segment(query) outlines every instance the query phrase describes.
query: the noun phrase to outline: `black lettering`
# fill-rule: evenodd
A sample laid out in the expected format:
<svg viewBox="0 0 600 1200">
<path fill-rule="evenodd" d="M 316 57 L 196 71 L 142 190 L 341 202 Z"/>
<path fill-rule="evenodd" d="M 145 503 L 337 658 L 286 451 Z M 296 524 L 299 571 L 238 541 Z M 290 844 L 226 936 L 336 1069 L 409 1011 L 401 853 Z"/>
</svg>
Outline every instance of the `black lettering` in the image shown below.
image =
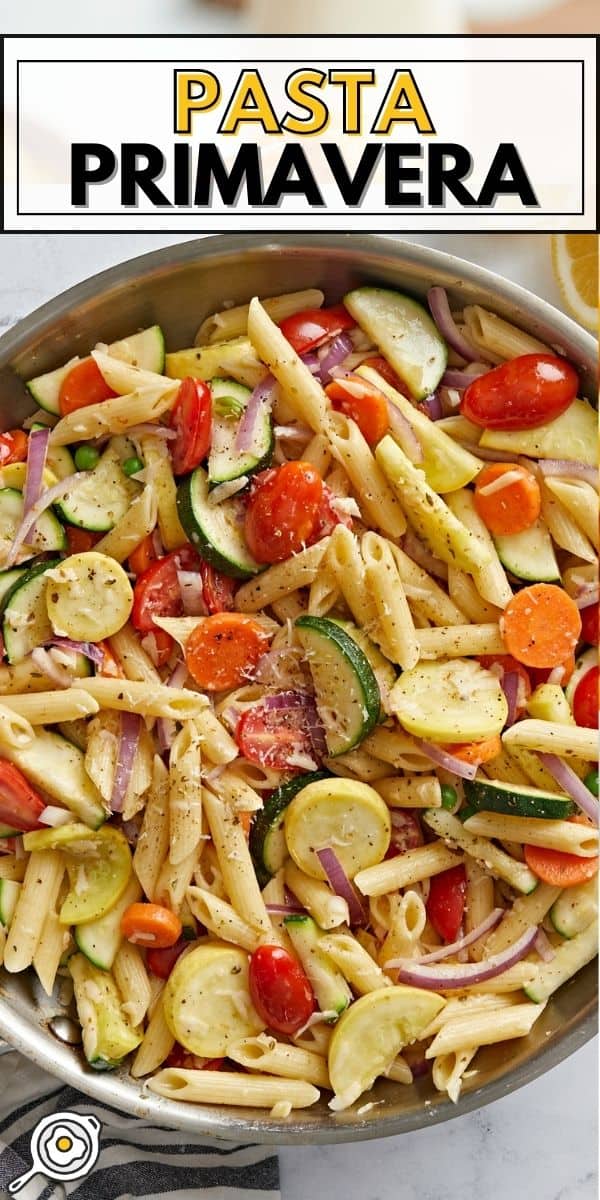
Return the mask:
<svg viewBox="0 0 600 1200">
<path fill-rule="evenodd" d="M 176 143 L 174 147 L 174 205 L 181 207 L 187 207 L 191 205 L 190 175 L 191 153 L 189 144 Z"/>
<path fill-rule="evenodd" d="M 310 207 L 324 206 L 324 201 L 306 157 L 302 146 L 295 144 L 289 144 L 284 148 L 264 198 L 264 206 L 279 206 L 284 195 L 304 195 Z M 290 178 L 292 172 L 296 173 L 297 179 Z"/>
<path fill-rule="evenodd" d="M 462 206 L 469 207 L 476 205 L 475 198 L 464 185 L 462 181 L 470 176 L 473 166 L 473 161 L 469 152 L 464 146 L 454 143 L 443 143 L 439 144 L 431 144 L 429 148 L 429 168 L 428 203 L 432 206 L 446 206 L 447 200 L 446 191 L 455 197 Z"/>
<path fill-rule="evenodd" d="M 71 205 L 76 206 L 87 206 L 89 202 L 89 185 L 109 182 L 114 177 L 117 166 L 117 160 L 115 154 L 107 145 L 99 143 L 74 143 L 71 147 Z M 95 166 L 90 160 L 96 159 Z"/>
<path fill-rule="evenodd" d="M 478 198 L 478 204 L 482 206 L 494 206 L 498 195 L 517 194 L 524 206 L 539 207 L 539 203 L 533 189 L 517 149 L 513 143 L 501 143 L 495 155 Z"/>
<path fill-rule="evenodd" d="M 345 204 L 349 206 L 359 206 L 362 202 L 365 193 L 382 151 L 382 146 L 374 143 L 367 143 L 364 149 L 353 177 L 349 174 L 346 164 L 339 148 L 336 143 L 322 143 L 322 150 Z"/>
<path fill-rule="evenodd" d="M 217 147 L 213 142 L 199 145 L 194 202 L 196 206 L 207 207 L 211 205 L 213 182 L 216 186 L 224 204 L 234 207 L 244 184 L 246 188 L 248 205 L 257 206 L 262 205 L 262 174 L 258 146 L 254 144 L 244 144 L 239 148 L 229 172 Z"/>
<path fill-rule="evenodd" d="M 422 157 L 422 149 L 421 145 L 401 144 L 387 145 L 385 149 L 385 201 L 387 206 L 422 206 L 422 196 L 420 192 L 404 192 L 403 187 L 404 182 L 420 182 L 422 178 L 421 166 L 405 166 L 402 160 L 406 157 Z"/>
<path fill-rule="evenodd" d="M 166 165 L 165 158 L 159 148 L 152 144 L 144 143 L 126 143 L 121 146 L 121 205 L 128 207 L 138 207 L 140 198 L 139 193 L 143 193 L 155 207 L 170 207 L 171 203 L 161 190 L 156 186 L 156 180 L 161 178 L 164 173 Z"/>
</svg>

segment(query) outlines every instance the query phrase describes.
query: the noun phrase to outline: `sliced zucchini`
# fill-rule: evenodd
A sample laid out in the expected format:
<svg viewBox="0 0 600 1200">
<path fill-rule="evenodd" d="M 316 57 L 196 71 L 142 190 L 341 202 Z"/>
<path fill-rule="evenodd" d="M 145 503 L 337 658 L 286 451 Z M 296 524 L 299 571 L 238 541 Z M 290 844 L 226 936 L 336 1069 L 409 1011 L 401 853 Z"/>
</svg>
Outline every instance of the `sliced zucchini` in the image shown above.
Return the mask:
<svg viewBox="0 0 600 1200">
<path fill-rule="evenodd" d="M 543 1003 L 564 983 L 595 958 L 598 952 L 598 922 L 596 918 L 582 931 L 576 934 L 573 938 L 556 948 L 552 961 L 539 964 L 536 977 L 531 984 L 525 985 L 524 990 L 529 999 L 536 1003 Z"/>
<path fill-rule="evenodd" d="M 0 488 L 11 488 L 23 493 L 26 485 L 27 471 L 27 466 L 26 462 L 19 462 L 17 463 L 12 463 L 0 468 Z M 43 469 L 42 480 L 43 488 L 49 488 L 53 486 L 57 483 L 59 476 L 47 466 Z"/>
<path fill-rule="evenodd" d="M 294 797 L 308 784 L 327 778 L 326 772 L 315 772 L 298 776 L 278 787 L 266 801 L 263 808 L 256 814 L 251 827 L 249 841 L 250 850 L 260 886 L 264 887 L 284 864 L 288 856 L 284 830 L 284 818 L 286 809 Z"/>
<path fill-rule="evenodd" d="M 356 625 L 351 621 L 335 617 L 327 618 L 332 621 L 345 631 L 348 635 L 360 648 L 369 662 L 378 685 L 381 699 L 380 720 L 386 719 L 386 713 L 384 709 L 384 699 L 389 693 L 397 678 L 397 668 L 383 655 L 378 646 L 374 643 L 365 630 Z"/>
<path fill-rule="evenodd" d="M 466 486 L 480 471 L 483 465 L 482 461 L 466 450 L 441 429 L 438 423 L 433 421 L 381 377 L 379 373 L 365 366 L 360 366 L 357 373 L 378 387 L 411 425 L 423 451 L 423 468 L 429 486 L 437 493 L 448 493 Z"/>
<path fill-rule="evenodd" d="M 584 883 L 564 889 L 549 911 L 550 918 L 555 929 L 564 938 L 571 939 L 583 931 L 597 918 L 598 910 L 598 878 L 594 877 Z"/>
<path fill-rule="evenodd" d="M 7 825 L 0 824 L 0 838 L 3 839 L 14 837 L 20 835 L 21 831 L 13 828 Z"/>
<path fill-rule="evenodd" d="M 331 619 L 307 616 L 296 619 L 295 628 L 309 665 L 315 688 L 317 708 L 324 727 L 328 752 L 331 757 L 348 752 L 366 737 L 378 722 L 381 706 L 381 694 L 372 668 L 364 652 L 344 628 Z"/>
<path fill-rule="evenodd" d="M 382 861 L 389 847 L 391 832 L 390 810 L 377 792 L 368 784 L 351 779 L 330 777 L 308 784 L 291 801 L 285 812 L 285 839 L 291 856 L 299 869 L 312 878 L 326 880 L 327 875 L 317 856 L 316 850 L 330 848 L 334 851 L 346 874 L 351 878 L 359 872 Z"/>
<path fill-rule="evenodd" d="M 199 550 L 203 558 L 224 573 L 235 578 L 248 579 L 263 569 L 252 557 L 246 544 L 243 532 L 244 503 L 235 497 L 228 499 L 217 505 L 210 505 L 207 473 L 199 466 L 193 473 L 182 480 L 177 488 L 177 509 L 181 523 L 189 539 Z"/>
<path fill-rule="evenodd" d="M 385 1075 L 402 1049 L 417 1040 L 443 1007 L 446 1000 L 433 992 L 402 985 L 398 985 L 371 992 L 355 1001 L 336 1026 L 329 1046 L 328 1065 L 331 1084 L 335 1092 L 335 1097 L 330 1106 L 338 1110 L 346 1108 L 353 1104 L 364 1091 L 368 1090 L 379 1076 Z"/>
<path fill-rule="evenodd" d="M 511 431 L 485 430 L 479 440 L 482 447 L 509 452 L 534 458 L 580 461 L 596 467 L 597 460 L 597 414 L 587 401 L 576 399 L 563 414 L 547 424 L 528 430 Z"/>
<path fill-rule="evenodd" d="M 165 366 L 165 374 L 172 379 L 182 379 L 189 377 L 209 381 L 217 377 L 231 378 L 248 387 L 254 388 L 265 378 L 268 372 L 266 367 L 259 360 L 252 344 L 246 335 L 224 342 L 181 350 L 166 355 Z"/>
<path fill-rule="evenodd" d="M 135 1049 L 142 1041 L 142 1033 L 132 1028 L 125 1019 L 121 1005 L 121 998 L 114 980 L 111 975 L 96 968 L 81 953 L 69 957 L 68 966 L 73 982 L 78 1017 L 82 1028 L 84 1054 L 89 1064 L 97 1070 L 113 1069 L 119 1065 L 125 1056 Z"/>
<path fill-rule="evenodd" d="M 409 388 L 415 399 L 420 400 L 434 392 L 447 365 L 448 353 L 446 344 L 429 314 L 420 302 L 397 291 L 376 287 L 360 287 L 344 296 L 344 305 Z"/>
<path fill-rule="evenodd" d="M 159 325 L 154 325 L 148 328 L 119 341 L 114 342 L 108 346 L 108 354 L 138 368 L 158 374 L 163 374 L 165 362 L 165 341 L 163 331 Z"/>
<path fill-rule="evenodd" d="M 494 541 L 498 555 L 504 567 L 519 579 L 540 582 L 553 582 L 559 580 L 560 572 L 551 537 L 545 524 L 539 519 L 530 528 L 516 534 L 494 536 Z"/>
<path fill-rule="evenodd" d="M 76 355 L 63 366 L 57 369 L 30 380 L 26 385 L 31 395 L 39 407 L 55 415 L 60 415 L 59 398 L 61 386 L 70 371 L 82 360 Z"/>
<path fill-rule="evenodd" d="M 131 877 L 121 897 L 103 916 L 84 924 L 80 924 L 75 927 L 74 936 L 77 946 L 90 962 L 102 970 L 109 971 L 112 967 L 123 938 L 121 931 L 121 920 L 126 908 L 140 900 L 142 896 L 142 890 L 136 878 Z"/>
<path fill-rule="evenodd" d="M 589 670 L 598 665 L 598 649 L 594 646 L 585 651 L 577 658 L 574 671 L 566 686 L 565 693 L 567 699 L 572 710 L 575 692 L 579 683 Z"/>
<path fill-rule="evenodd" d="M 86 771 L 83 752 L 56 732 L 39 728 L 33 741 L 26 746 L 16 749 L 4 745 L 2 754 L 20 768 L 31 783 L 42 789 L 71 812 L 90 829 L 96 830 L 104 823 L 107 815 L 99 792 Z"/>
<path fill-rule="evenodd" d="M 442 743 L 481 741 L 500 733 L 504 727 L 508 713 L 507 702 L 497 677 L 473 660 L 458 659 L 450 661 L 423 662 L 403 673 L 395 684 L 390 695 L 390 707 L 403 727 L 415 736 Z"/>
<path fill-rule="evenodd" d="M 35 553 L 45 553 L 64 550 L 67 545 L 65 530 L 53 512 L 47 509 L 36 521 L 35 528 L 22 548 L 21 557 L 25 559 L 33 557 Z M 15 535 L 23 517 L 23 493 L 15 488 L 1 488 L 0 493 L 0 552 L 11 547 L 15 539 Z"/>
<path fill-rule="evenodd" d="M 69 450 L 66 446 L 56 446 L 50 442 L 48 447 L 46 459 L 47 466 L 51 472 L 55 475 L 58 480 L 66 478 L 75 472 L 76 469 L 73 457 Z M 38 430 L 45 429 L 44 425 L 36 423 L 31 426 L 32 432 Z"/>
<path fill-rule="evenodd" d="M 22 885 L 18 882 L 0 878 L 0 927 L 8 928 L 12 921 Z"/>
<path fill-rule="evenodd" d="M 25 574 L 26 568 L 13 568 L 0 573 L 0 611 L 2 611 L 3 602 L 5 598 L 17 582 Z"/>
<path fill-rule="evenodd" d="M 107 914 L 120 899 L 130 880 L 132 872 L 132 860 L 130 850 L 124 834 L 113 826 L 107 825 L 95 831 L 80 823 L 73 823 L 64 826 L 37 831 L 23 836 L 26 850 L 59 849 L 64 852 L 70 886 L 59 913 L 60 923 L 66 925 L 76 925 L 93 922 Z"/>
<path fill-rule="evenodd" d="M 250 389 L 230 380 L 214 379 L 210 385 L 212 397 L 212 424 L 211 447 L 208 462 L 208 477 L 210 486 L 251 475 L 269 466 L 274 448 L 274 436 L 269 404 L 264 403 L 256 425 L 256 435 L 253 445 L 243 453 L 235 448 L 236 437 L 245 410 L 252 394 Z"/>
<path fill-rule="evenodd" d="M 575 813 L 575 805 L 569 798 L 539 790 L 525 785 L 514 785 L 495 780 L 476 779 L 471 781 L 465 780 L 463 785 L 466 799 L 472 811 L 486 811 L 521 817 L 548 819 L 566 819 Z M 463 811 L 459 814 L 462 820 L 467 820 Z"/>
<path fill-rule="evenodd" d="M 290 915 L 284 919 L 284 925 L 314 991 L 321 1013 L 331 1013 L 330 1023 L 346 1010 L 353 1000 L 352 993 L 342 973 L 320 947 L 319 943 L 324 933 L 309 915 Z"/>
<path fill-rule="evenodd" d="M 36 648 L 51 638 L 52 630 L 46 606 L 47 572 L 60 565 L 60 560 L 50 560 L 32 567 L 17 579 L 10 590 L 5 593 L 0 609 L 2 617 L 2 631 L 7 659 L 12 664 L 19 663 Z"/>
<path fill-rule="evenodd" d="M 115 439 L 110 442 L 95 468 L 87 473 L 85 478 L 76 484 L 72 491 L 59 500 L 55 506 L 65 521 L 74 526 L 96 532 L 110 531 L 119 519 L 124 516 L 141 490 L 140 484 L 125 475 L 122 469 L 122 463 L 136 452 L 133 444 L 124 438 Z"/>
<path fill-rule="evenodd" d="M 255 1035 L 264 1030 L 265 1023 L 255 1010 L 250 996 L 248 979 L 249 957 L 243 950 L 225 943 L 215 942 L 202 944 L 179 959 L 166 984 L 163 994 L 163 1011 L 168 1028 L 179 1043 L 191 1053 L 210 1058 L 225 1056 L 231 1043 L 245 1037 Z"/>
<path fill-rule="evenodd" d="M 127 622 L 133 603 L 133 590 L 125 572 L 116 560 L 96 551 L 87 551 L 69 557 L 52 570 L 46 594 L 46 604 L 49 619 L 55 634 L 77 640 L 97 642 L 113 635 Z"/>
</svg>

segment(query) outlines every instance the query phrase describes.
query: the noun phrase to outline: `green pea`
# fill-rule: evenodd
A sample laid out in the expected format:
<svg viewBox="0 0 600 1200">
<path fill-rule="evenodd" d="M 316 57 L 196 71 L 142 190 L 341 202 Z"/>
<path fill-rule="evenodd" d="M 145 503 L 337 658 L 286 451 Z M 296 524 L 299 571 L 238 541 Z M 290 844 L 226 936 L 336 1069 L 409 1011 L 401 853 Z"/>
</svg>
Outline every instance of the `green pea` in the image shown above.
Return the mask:
<svg viewBox="0 0 600 1200">
<path fill-rule="evenodd" d="M 144 464 L 140 458 L 136 456 L 133 456 L 123 461 L 122 466 L 123 473 L 127 476 L 131 476 L 143 470 Z"/>
<path fill-rule="evenodd" d="M 77 470 L 85 471 L 94 469 L 99 461 L 100 455 L 97 449 L 89 445 L 81 445 L 75 450 L 74 460 Z"/>
<path fill-rule="evenodd" d="M 450 785 L 445 784 L 441 786 L 442 807 L 447 810 L 452 810 L 458 802 L 458 795 L 456 789 Z"/>
<path fill-rule="evenodd" d="M 599 788 L 598 769 L 592 769 L 586 776 L 584 780 L 585 785 L 594 796 L 598 797 L 599 793 Z"/>
</svg>

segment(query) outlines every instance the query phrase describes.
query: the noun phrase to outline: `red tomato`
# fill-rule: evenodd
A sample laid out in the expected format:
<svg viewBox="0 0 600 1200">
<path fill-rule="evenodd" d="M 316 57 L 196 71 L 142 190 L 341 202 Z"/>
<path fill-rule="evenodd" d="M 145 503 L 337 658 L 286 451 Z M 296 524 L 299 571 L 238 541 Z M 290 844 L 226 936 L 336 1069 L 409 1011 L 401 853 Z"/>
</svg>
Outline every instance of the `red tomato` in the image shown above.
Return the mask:
<svg viewBox="0 0 600 1200">
<path fill-rule="evenodd" d="M 156 626 L 142 639 L 143 648 L 147 651 L 155 666 L 159 668 L 164 666 L 168 661 L 170 657 L 175 643 L 173 638 L 164 630 Z M 147 639 L 151 641 L 147 645 Z"/>
<path fill-rule="evenodd" d="M 245 522 L 245 535 L 250 550 L 257 562 L 274 563 L 285 560 L 312 542 L 318 523 L 323 497 L 323 482 L 312 464 L 294 460 L 278 468 L 272 468 L 256 476 L 249 498 Z"/>
<path fill-rule="evenodd" d="M 595 665 L 581 679 L 577 685 L 573 699 L 573 715 L 578 726 L 597 729 L 599 724 L 598 701 L 598 687 L 599 667 Z"/>
<path fill-rule="evenodd" d="M 386 433 L 389 427 L 389 414 L 387 400 L 377 387 L 357 375 L 351 373 L 347 376 L 334 380 L 325 389 L 335 411 L 343 413 L 355 421 L 368 444 L 372 446 L 376 445 Z"/>
<path fill-rule="evenodd" d="M 23 774 L 10 762 L 0 758 L 0 824 L 24 832 L 34 831 L 44 827 L 39 821 L 39 817 L 46 806 L 45 801 L 31 786 Z"/>
<path fill-rule="evenodd" d="M 410 391 L 405 383 L 396 373 L 389 363 L 382 356 L 374 356 L 363 361 L 362 365 L 370 368 L 377 372 L 388 384 L 407 398 L 412 399 Z"/>
<path fill-rule="evenodd" d="M 348 514 L 338 510 L 334 505 L 336 498 L 333 492 L 324 483 L 322 504 L 319 512 L 317 525 L 313 533 L 311 541 L 316 542 L 332 533 L 337 525 L 342 524 L 351 530 L 352 526 L 352 517 Z"/>
<path fill-rule="evenodd" d="M 517 715 L 521 715 L 526 709 L 526 705 L 532 691 L 531 679 L 527 669 L 510 654 L 478 655 L 480 664 L 487 669 L 497 668 L 492 672 L 500 678 L 502 674 L 514 673 L 518 674 L 520 680 L 517 703 Z M 502 673 L 497 669 L 502 667 Z"/>
<path fill-rule="evenodd" d="M 150 971 L 156 976 L 161 979 L 167 979 L 174 967 L 178 959 L 189 943 L 183 936 L 170 947 L 158 949 L 148 949 L 146 953 L 146 963 Z"/>
<path fill-rule="evenodd" d="M 202 381 L 186 377 L 181 384 L 176 401 L 171 413 L 170 424 L 178 436 L 170 442 L 170 450 L 174 473 L 178 475 L 189 473 L 197 467 L 206 456 L 210 448 L 212 424 L 212 401 L 210 388 Z"/>
<path fill-rule="evenodd" d="M 566 686 L 574 672 L 575 668 L 575 656 L 571 656 L 560 668 L 528 668 L 528 672 L 534 689 L 541 684 L 548 682 L 554 671 L 558 673 L 555 681 L 563 688 Z"/>
<path fill-rule="evenodd" d="M 463 393 L 460 409 L 462 415 L 477 425 L 494 430 L 524 430 L 548 423 L 565 411 L 577 396 L 579 382 L 577 373 L 566 360 L 549 354 L 527 354 L 508 361 L 474 380 Z"/>
<path fill-rule="evenodd" d="M 226 1060 L 223 1058 L 208 1060 L 189 1052 L 179 1043 L 175 1043 L 174 1047 L 164 1062 L 166 1066 L 182 1069 L 194 1070 L 222 1070 Z"/>
<path fill-rule="evenodd" d="M 0 434 L 0 468 L 11 464 L 25 461 L 27 457 L 28 447 L 28 441 L 27 436 L 21 429 L 16 429 Z"/>
<path fill-rule="evenodd" d="M 308 765 L 295 765 L 293 761 L 295 755 L 314 756 L 313 745 L 304 719 L 303 710 L 299 707 L 284 709 L 269 709 L 264 702 L 255 705 L 243 714 L 236 728 L 235 737 L 241 753 L 249 761 L 275 770 L 290 771 L 307 771 Z"/>
<path fill-rule="evenodd" d="M 424 837 L 418 816 L 411 810 L 398 809 L 392 811 L 392 828 L 390 849 L 392 857 L 420 846 L 424 844 Z"/>
<path fill-rule="evenodd" d="M 113 397 L 117 394 L 109 387 L 95 362 L 92 358 L 86 358 L 75 366 L 64 379 L 59 392 L 59 407 L 61 415 L 65 416 L 78 409 L 102 402 Z"/>
<path fill-rule="evenodd" d="M 76 554 L 90 551 L 103 535 L 99 534 L 73 526 L 66 526 L 65 529 L 68 545 L 69 554 Z"/>
<path fill-rule="evenodd" d="M 141 633 L 155 632 L 154 616 L 178 617 L 183 615 L 183 604 L 177 574 L 178 570 L 189 571 L 200 570 L 200 559 L 192 545 L 185 545 L 179 549 L 155 561 L 137 578 L 134 588 L 134 603 L 132 613 L 132 624 Z"/>
<path fill-rule="evenodd" d="M 201 559 L 200 566 L 203 588 L 203 598 L 209 613 L 213 614 L 234 609 L 234 598 L 237 585 L 234 579 L 225 575 Z"/>
<path fill-rule="evenodd" d="M 463 918 L 466 894 L 466 873 L 464 865 L 461 864 L 431 878 L 429 894 L 426 906 L 427 916 L 438 933 L 446 942 L 453 942 L 457 938 Z"/>
<path fill-rule="evenodd" d="M 306 1023 L 316 1008 L 316 1002 L 311 985 L 301 966 L 288 951 L 278 945 L 262 945 L 251 955 L 249 973 L 249 984 L 252 1000 L 258 1013 L 274 1032 L 292 1036 Z"/>
<path fill-rule="evenodd" d="M 581 610 L 582 627 L 581 636 L 581 640 L 586 643 L 592 645 L 598 645 L 599 641 L 599 613 L 600 607 L 599 603 L 594 603 Z"/>
<path fill-rule="evenodd" d="M 344 331 L 355 327 L 356 323 L 342 304 L 330 308 L 320 309 L 308 309 L 288 317 L 280 323 L 281 331 L 297 353 L 302 354 L 321 345 L 322 343 Z"/>
</svg>

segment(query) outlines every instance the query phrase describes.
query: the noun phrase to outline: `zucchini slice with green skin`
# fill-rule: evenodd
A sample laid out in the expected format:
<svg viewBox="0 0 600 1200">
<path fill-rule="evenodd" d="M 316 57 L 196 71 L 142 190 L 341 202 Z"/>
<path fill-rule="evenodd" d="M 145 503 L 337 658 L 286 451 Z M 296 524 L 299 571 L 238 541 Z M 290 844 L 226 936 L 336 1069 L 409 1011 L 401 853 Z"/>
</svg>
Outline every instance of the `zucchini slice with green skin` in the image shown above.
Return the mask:
<svg viewBox="0 0 600 1200">
<path fill-rule="evenodd" d="M 23 577 L 27 568 L 19 568 L 9 569 L 0 573 L 0 611 L 2 608 L 3 602 L 5 598 L 12 589 L 19 579 Z"/>
<path fill-rule="evenodd" d="M 348 752 L 366 738 L 378 722 L 381 708 L 381 695 L 373 669 L 365 653 L 345 629 L 331 619 L 307 616 L 296 619 L 295 628 L 309 665 L 315 689 L 317 709 L 324 727 L 329 756 L 333 757 Z"/>
<path fill-rule="evenodd" d="M 274 443 L 273 427 L 269 407 L 264 405 L 258 422 L 255 441 L 251 448 L 243 453 L 235 449 L 235 441 L 243 415 L 252 394 L 249 389 L 234 381 L 223 379 L 213 379 L 210 384 L 212 399 L 212 427 L 211 446 L 208 462 L 208 476 L 210 486 L 251 475 L 269 466 L 272 458 Z"/>
<path fill-rule="evenodd" d="M 536 1003 L 543 1003 L 564 983 L 595 958 L 598 952 L 598 922 L 596 918 L 585 929 L 556 949 L 552 960 L 538 965 L 536 978 L 523 989 L 530 1000 Z"/>
<path fill-rule="evenodd" d="M 182 480 L 177 488 L 177 509 L 182 526 L 191 542 L 195 545 L 204 559 L 217 569 L 234 578 L 249 579 L 264 569 L 250 554 L 243 533 L 243 502 L 234 497 L 225 500 L 218 504 L 211 504 L 209 500 L 208 476 L 199 466 L 193 473 Z"/>
<path fill-rule="evenodd" d="M 18 882 L 10 880 L 0 879 L 0 925 L 7 929 L 12 922 L 22 884 Z"/>
<path fill-rule="evenodd" d="M 165 363 L 165 347 L 164 336 L 160 327 L 156 325 L 108 346 L 107 353 L 112 356 L 142 369 L 162 374 Z M 59 397 L 63 381 L 74 367 L 83 360 L 77 356 L 63 366 L 28 381 L 26 385 L 35 402 L 43 409 L 55 415 L 60 415 Z"/>
<path fill-rule="evenodd" d="M 553 582 L 560 579 L 560 571 L 550 534 L 542 521 L 538 520 L 534 525 L 520 533 L 507 535 L 497 535 L 493 539 L 501 562 L 506 569 L 519 579 L 537 582 Z"/>
<path fill-rule="evenodd" d="M 371 666 L 379 688 L 381 698 L 380 721 L 384 721 L 387 717 L 383 703 L 384 697 L 388 695 L 397 678 L 398 672 L 395 666 L 387 659 L 365 631 L 351 621 L 342 618 L 330 617 L 328 619 L 332 621 L 345 631 L 356 643 L 363 652 Z"/>
<path fill-rule="evenodd" d="M 37 405 L 42 409 L 54 415 L 60 415 L 59 400 L 60 390 L 64 380 L 70 372 L 81 360 L 77 355 L 61 367 L 34 378 L 27 382 L 26 386 Z"/>
<path fill-rule="evenodd" d="M 126 908 L 140 900 L 142 896 L 142 890 L 136 878 L 132 877 L 121 897 L 108 912 L 101 917 L 86 923 L 75 926 L 74 937 L 78 948 L 93 965 L 105 971 L 110 971 L 123 939 L 121 928 L 121 920 Z"/>
<path fill-rule="evenodd" d="M 284 864 L 288 856 L 284 830 L 285 809 L 299 792 L 310 783 L 329 777 L 326 772 L 313 772 L 298 776 L 282 785 L 271 795 L 253 821 L 250 832 L 249 847 L 260 886 L 264 887 Z"/>
<path fill-rule="evenodd" d="M 2 633 L 7 657 L 10 664 L 19 663 L 37 647 L 52 638 L 52 629 L 46 606 L 47 571 L 59 565 L 61 560 L 55 559 L 37 564 L 19 577 L 4 597 L 0 609 L 2 620 Z"/>
<path fill-rule="evenodd" d="M 563 890 L 561 894 L 550 909 L 550 918 L 555 929 L 563 937 L 570 940 L 583 931 L 598 917 L 598 880 L 596 876 L 584 883 Z"/>
<path fill-rule="evenodd" d="M 110 974 L 97 968 L 80 953 L 69 957 L 68 966 L 73 982 L 78 1017 L 82 1028 L 83 1050 L 88 1063 L 96 1070 L 109 1070 L 118 1067 L 124 1058 L 140 1044 L 143 1035 L 130 1027 L 123 1015 L 120 996 L 114 980 Z"/>
<path fill-rule="evenodd" d="M 399 292 L 379 287 L 361 287 L 344 296 L 344 305 L 362 328 L 378 347 L 382 354 L 409 388 L 414 398 L 420 400 L 434 392 L 447 365 L 448 353 L 446 344 L 431 317 L 423 305 L 414 299 Z"/>
<path fill-rule="evenodd" d="M 103 532 L 111 530 L 120 518 L 124 516 L 141 490 L 140 484 L 126 476 L 122 469 L 122 463 L 136 452 L 133 444 L 124 438 L 113 438 L 95 468 L 87 473 L 87 477 L 76 484 L 72 492 L 65 496 L 54 505 L 65 521 L 72 525 L 95 532 Z"/>
<path fill-rule="evenodd" d="M 32 548 L 28 553 L 23 549 L 22 557 L 32 557 L 36 554 L 66 550 L 67 544 L 65 530 L 52 510 L 47 509 L 38 519 L 33 532 L 27 542 Z M 0 547 L 11 546 L 23 517 L 23 493 L 15 488 L 5 487 L 0 490 Z"/>
<path fill-rule="evenodd" d="M 90 829 L 97 830 L 104 824 L 107 814 L 102 803 L 102 797 L 85 769 L 83 752 L 60 735 L 50 730 L 40 729 L 31 743 L 25 747 L 16 748 L 5 746 L 1 755 L 17 766 L 34 786 L 41 788 L 71 812 Z"/>
<path fill-rule="evenodd" d="M 575 813 L 576 807 L 568 797 L 544 792 L 536 788 L 522 785 L 515 785 L 493 780 L 476 779 L 471 781 L 464 780 L 465 799 L 472 810 L 471 815 L 476 811 L 486 811 L 521 817 L 548 819 L 566 819 Z"/>
<path fill-rule="evenodd" d="M 347 1009 L 353 998 L 352 993 L 342 973 L 320 948 L 319 943 L 324 934 L 310 915 L 299 915 L 295 914 L 284 918 L 284 925 L 313 989 L 321 1012 L 331 1013 L 328 1023 L 334 1023 L 341 1014 Z"/>
</svg>

